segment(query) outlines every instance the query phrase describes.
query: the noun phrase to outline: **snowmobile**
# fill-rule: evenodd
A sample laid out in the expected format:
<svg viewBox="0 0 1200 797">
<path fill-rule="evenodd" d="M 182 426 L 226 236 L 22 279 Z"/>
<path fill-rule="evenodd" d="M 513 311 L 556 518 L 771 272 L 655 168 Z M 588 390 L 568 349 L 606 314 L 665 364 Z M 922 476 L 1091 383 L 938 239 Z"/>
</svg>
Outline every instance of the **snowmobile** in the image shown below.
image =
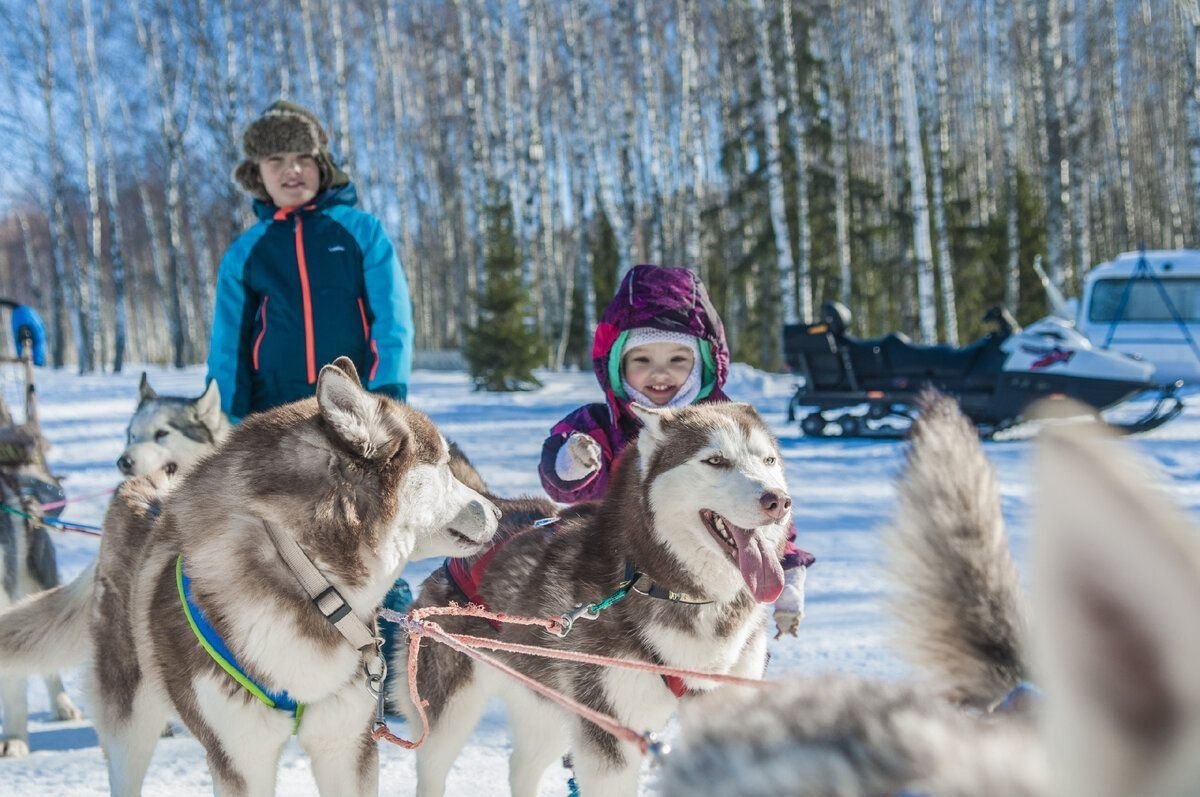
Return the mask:
<svg viewBox="0 0 1200 797">
<path fill-rule="evenodd" d="M 1125 433 L 1148 432 L 1180 414 L 1184 405 L 1177 394 L 1181 381 L 1159 389 L 1154 382 L 1154 366 L 1128 354 L 1096 348 L 1067 322 L 1049 316 L 1023 329 L 1004 307 L 989 308 L 983 320 L 995 326 L 993 331 L 964 347 L 914 344 L 899 331 L 874 339 L 856 339 L 847 335 L 852 316 L 841 302 L 824 303 L 821 322 L 784 326 L 784 353 L 789 368 L 804 378 L 788 404 L 788 420 L 795 420 L 797 407 L 813 408 L 799 422 L 807 436 L 876 437 L 902 437 L 916 412 L 917 396 L 928 386 L 955 397 L 985 438 L 1020 422 L 1028 405 L 1042 398 L 1072 398 L 1093 408 L 1097 413 L 1150 389 L 1160 390 L 1152 408 L 1133 422 L 1113 425 Z"/>
</svg>

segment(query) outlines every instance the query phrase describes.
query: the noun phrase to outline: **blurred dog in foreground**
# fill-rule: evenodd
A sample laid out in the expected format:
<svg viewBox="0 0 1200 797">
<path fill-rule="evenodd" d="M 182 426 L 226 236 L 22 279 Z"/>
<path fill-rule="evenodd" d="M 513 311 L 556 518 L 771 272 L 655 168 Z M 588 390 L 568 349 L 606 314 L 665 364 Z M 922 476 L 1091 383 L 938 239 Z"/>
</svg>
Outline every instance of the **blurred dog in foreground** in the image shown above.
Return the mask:
<svg viewBox="0 0 1200 797">
<path fill-rule="evenodd" d="M 1038 445 L 1034 477 L 1035 493 L 1032 618 L 1028 625 L 1004 531 L 995 479 L 974 432 L 950 399 L 934 397 L 916 423 L 895 526 L 889 531 L 891 573 L 903 649 L 918 671 L 917 683 L 883 683 L 836 675 L 792 681 L 781 689 L 749 696 L 729 694 L 702 701 L 685 717 L 684 739 L 664 775 L 665 794 L 822 797 L 915 794 L 943 797 L 992 796 L 1178 797 L 1200 793 L 1200 623 L 1200 535 L 1156 488 L 1142 463 L 1097 424 L 1048 426 Z M 992 710 L 1033 674 L 1046 697 L 1010 710 Z"/>
</svg>

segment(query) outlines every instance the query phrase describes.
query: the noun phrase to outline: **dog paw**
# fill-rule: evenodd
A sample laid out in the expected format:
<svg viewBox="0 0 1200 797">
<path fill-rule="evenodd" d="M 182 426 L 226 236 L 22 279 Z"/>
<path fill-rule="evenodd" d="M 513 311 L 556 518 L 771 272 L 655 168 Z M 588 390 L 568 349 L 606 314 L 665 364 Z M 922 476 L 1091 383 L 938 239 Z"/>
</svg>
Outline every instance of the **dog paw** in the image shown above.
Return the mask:
<svg viewBox="0 0 1200 797">
<path fill-rule="evenodd" d="M 13 738 L 9 739 L 0 740 L 0 757 L 11 758 L 18 758 L 28 756 L 29 750 L 27 740 Z"/>
<path fill-rule="evenodd" d="M 76 721 L 84 719 L 84 713 L 77 707 L 66 693 L 60 693 L 55 699 L 55 715 L 58 721 Z"/>
</svg>

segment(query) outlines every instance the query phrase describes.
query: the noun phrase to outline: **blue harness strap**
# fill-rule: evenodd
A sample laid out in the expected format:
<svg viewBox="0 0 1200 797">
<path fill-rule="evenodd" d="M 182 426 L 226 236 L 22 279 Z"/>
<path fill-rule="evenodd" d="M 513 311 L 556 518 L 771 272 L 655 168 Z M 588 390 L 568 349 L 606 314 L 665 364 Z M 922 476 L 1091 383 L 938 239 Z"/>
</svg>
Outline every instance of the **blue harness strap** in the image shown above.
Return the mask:
<svg viewBox="0 0 1200 797">
<path fill-rule="evenodd" d="M 212 659 L 229 675 L 256 698 L 269 707 L 290 713 L 294 717 L 293 734 L 298 730 L 304 706 L 296 701 L 285 691 L 271 691 L 249 676 L 237 661 L 235 656 L 195 602 L 191 589 L 191 583 L 183 567 L 183 558 L 181 554 L 176 561 L 176 582 L 184 614 L 199 643 Z"/>
</svg>

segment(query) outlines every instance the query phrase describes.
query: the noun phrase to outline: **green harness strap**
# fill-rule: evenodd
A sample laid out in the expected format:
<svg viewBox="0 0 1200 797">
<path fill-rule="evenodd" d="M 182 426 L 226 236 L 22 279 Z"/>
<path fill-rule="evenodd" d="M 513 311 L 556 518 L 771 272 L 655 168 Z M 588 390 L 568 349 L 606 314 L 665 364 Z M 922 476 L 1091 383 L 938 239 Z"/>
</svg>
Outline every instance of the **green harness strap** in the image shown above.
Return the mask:
<svg viewBox="0 0 1200 797">
<path fill-rule="evenodd" d="M 284 711 L 289 709 L 279 705 L 256 683 L 251 679 L 235 664 L 230 662 L 217 648 L 200 627 L 192 610 L 188 596 L 188 590 L 185 586 L 182 555 L 178 555 L 176 562 L 176 583 L 182 609 L 190 627 L 201 646 L 215 663 L 247 691 L 265 705 L 274 709 Z M 304 704 L 296 703 L 292 732 L 294 736 L 298 731 L 304 708 Z M 207 626 L 207 622 L 201 616 L 200 620 Z"/>
</svg>

